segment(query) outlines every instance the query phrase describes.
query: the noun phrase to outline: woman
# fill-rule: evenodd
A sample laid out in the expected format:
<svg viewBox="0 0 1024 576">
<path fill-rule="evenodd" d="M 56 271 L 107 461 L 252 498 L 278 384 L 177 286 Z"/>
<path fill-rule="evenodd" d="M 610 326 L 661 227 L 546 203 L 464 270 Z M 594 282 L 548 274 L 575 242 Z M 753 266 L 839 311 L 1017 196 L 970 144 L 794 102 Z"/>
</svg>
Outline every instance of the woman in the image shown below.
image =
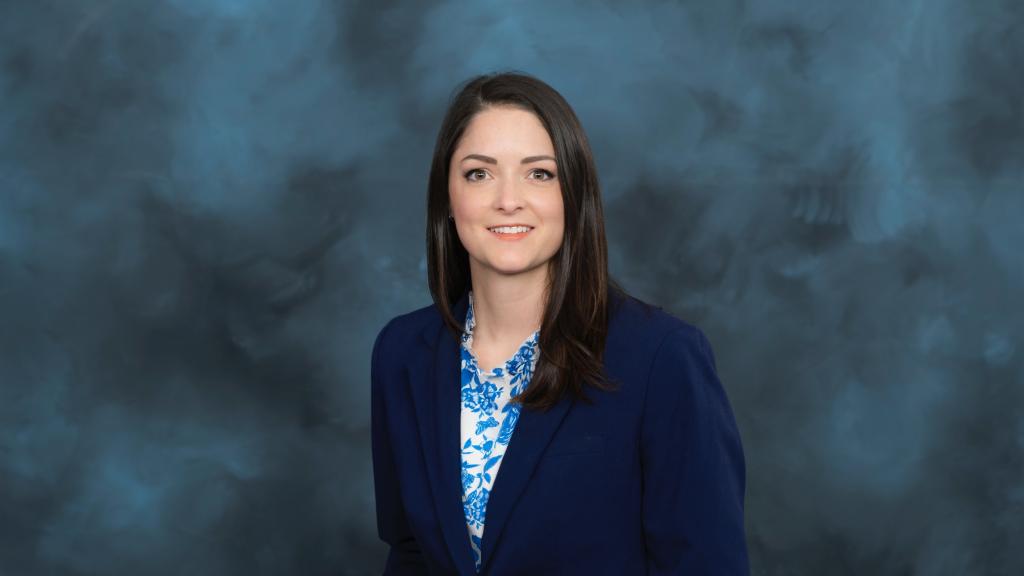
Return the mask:
<svg viewBox="0 0 1024 576">
<path fill-rule="evenodd" d="M 745 469 L 739 434 L 706 337 L 697 327 L 630 296 L 608 276 L 605 236 L 597 176 L 586 136 L 572 109 L 552 87 L 526 74 L 504 73 L 471 78 L 456 94 L 440 128 L 429 179 L 427 218 L 428 281 L 434 304 L 393 318 L 377 335 L 372 354 L 372 447 L 379 537 L 390 545 L 384 574 L 489 574 L 493 575 L 596 574 L 749 574 L 743 520 Z"/>
</svg>

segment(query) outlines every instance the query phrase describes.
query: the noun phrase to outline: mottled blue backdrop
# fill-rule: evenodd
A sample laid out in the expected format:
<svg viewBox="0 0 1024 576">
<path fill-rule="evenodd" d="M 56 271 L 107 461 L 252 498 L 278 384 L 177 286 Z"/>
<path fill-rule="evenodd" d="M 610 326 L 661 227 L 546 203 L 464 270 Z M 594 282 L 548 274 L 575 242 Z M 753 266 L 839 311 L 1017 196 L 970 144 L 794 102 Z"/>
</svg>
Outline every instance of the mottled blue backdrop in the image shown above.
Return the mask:
<svg viewBox="0 0 1024 576">
<path fill-rule="evenodd" d="M 612 272 L 631 292 L 705 328 L 736 412 L 748 458 L 747 527 L 754 575 L 1015 575 L 1024 572 L 1024 308 L 1024 7 L 1018 0 L 520 2 L 2 0 L 0 18 L 0 574 L 144 575 L 379 574 L 385 550 L 376 535 L 368 430 L 370 349 L 378 329 L 393 316 L 428 304 L 424 250 L 426 180 L 434 138 L 453 86 L 477 72 L 515 68 L 547 80 L 573 104 L 591 138 L 603 187 Z"/>
</svg>

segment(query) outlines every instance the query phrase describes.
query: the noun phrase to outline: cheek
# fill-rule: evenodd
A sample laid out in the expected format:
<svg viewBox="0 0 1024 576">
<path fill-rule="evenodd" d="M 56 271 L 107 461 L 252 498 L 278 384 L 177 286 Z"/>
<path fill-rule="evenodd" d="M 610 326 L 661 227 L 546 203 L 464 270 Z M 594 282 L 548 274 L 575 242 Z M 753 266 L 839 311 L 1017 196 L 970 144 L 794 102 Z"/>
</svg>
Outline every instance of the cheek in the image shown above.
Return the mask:
<svg viewBox="0 0 1024 576">
<path fill-rule="evenodd" d="M 545 227 L 547 230 L 547 239 L 545 242 L 555 246 L 561 245 L 564 232 L 564 214 L 561 196 L 560 195 L 544 205 L 542 217 L 545 223 Z"/>
<path fill-rule="evenodd" d="M 562 226 L 564 222 L 564 214 L 563 201 L 560 192 L 556 192 L 556 194 L 549 198 L 543 207 L 544 214 L 543 215 L 544 219 L 548 221 L 549 225 Z"/>
</svg>

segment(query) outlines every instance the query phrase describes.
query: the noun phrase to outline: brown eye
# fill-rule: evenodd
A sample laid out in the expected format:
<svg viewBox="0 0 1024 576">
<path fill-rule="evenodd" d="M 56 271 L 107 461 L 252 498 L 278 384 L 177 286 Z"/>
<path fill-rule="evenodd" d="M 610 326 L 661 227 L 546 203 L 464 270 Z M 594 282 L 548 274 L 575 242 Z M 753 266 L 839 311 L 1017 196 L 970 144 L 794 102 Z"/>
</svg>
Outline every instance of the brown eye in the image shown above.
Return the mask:
<svg viewBox="0 0 1024 576">
<path fill-rule="evenodd" d="M 546 181 L 550 180 L 554 178 L 554 176 L 550 171 L 543 169 L 537 169 L 532 172 L 533 173 L 541 173 L 546 175 L 546 178 L 543 178 L 542 181 Z"/>
<path fill-rule="evenodd" d="M 479 169 L 471 169 L 464 173 L 464 178 L 470 181 L 477 181 L 477 180 L 470 177 L 473 174 L 478 172 L 483 173 L 483 170 Z"/>
</svg>

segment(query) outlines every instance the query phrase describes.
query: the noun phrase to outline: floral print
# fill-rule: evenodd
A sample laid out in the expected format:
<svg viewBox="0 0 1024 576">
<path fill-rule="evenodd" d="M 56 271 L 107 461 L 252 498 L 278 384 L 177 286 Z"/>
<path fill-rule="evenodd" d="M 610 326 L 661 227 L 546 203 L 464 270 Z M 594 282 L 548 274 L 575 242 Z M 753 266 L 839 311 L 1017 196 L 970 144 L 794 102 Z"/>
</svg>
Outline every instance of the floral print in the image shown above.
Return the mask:
<svg viewBox="0 0 1024 576">
<path fill-rule="evenodd" d="M 538 356 L 537 344 L 539 329 L 523 342 L 513 357 L 500 366 L 486 373 L 481 370 L 472 351 L 472 332 L 475 324 L 473 310 L 473 294 L 470 290 L 464 331 L 461 340 L 461 394 L 462 478 L 463 506 L 477 570 L 481 567 L 481 544 L 487 503 L 490 491 L 519 416 L 520 405 L 507 403 L 510 398 L 518 394 L 529 384 Z"/>
</svg>

